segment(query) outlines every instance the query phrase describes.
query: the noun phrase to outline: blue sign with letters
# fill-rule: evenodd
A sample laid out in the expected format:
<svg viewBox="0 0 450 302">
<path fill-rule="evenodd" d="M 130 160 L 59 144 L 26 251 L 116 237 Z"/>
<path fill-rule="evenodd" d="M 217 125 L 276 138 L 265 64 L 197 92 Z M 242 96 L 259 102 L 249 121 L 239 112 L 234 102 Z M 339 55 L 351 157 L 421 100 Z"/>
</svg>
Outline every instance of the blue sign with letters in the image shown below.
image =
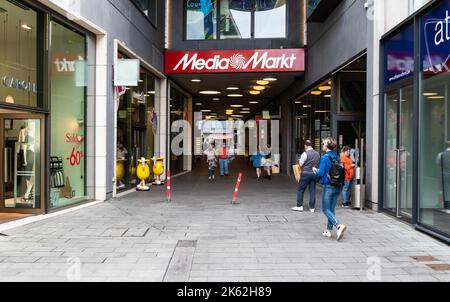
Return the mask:
<svg viewBox="0 0 450 302">
<path fill-rule="evenodd" d="M 429 75 L 439 74 L 443 72 L 450 72 L 450 0 L 446 0 L 422 16 L 421 21 L 421 71 Z"/>
<path fill-rule="evenodd" d="M 414 74 L 414 28 L 412 24 L 407 26 L 399 33 L 385 41 L 384 45 L 385 59 L 384 61 L 385 69 L 384 73 L 385 77 L 385 84 L 388 85 L 400 80 L 410 77 Z"/>
</svg>

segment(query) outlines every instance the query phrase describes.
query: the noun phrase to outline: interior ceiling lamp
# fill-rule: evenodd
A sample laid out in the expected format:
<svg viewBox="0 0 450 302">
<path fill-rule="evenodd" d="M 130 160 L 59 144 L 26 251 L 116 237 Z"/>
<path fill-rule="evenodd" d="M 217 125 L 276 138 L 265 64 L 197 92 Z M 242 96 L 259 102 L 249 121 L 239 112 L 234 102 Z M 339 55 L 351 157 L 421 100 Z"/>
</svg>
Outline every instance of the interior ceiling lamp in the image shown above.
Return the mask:
<svg viewBox="0 0 450 302">
<path fill-rule="evenodd" d="M 197 103 L 194 105 L 198 106 L 202 106 L 202 103 Z"/>
<path fill-rule="evenodd" d="M 323 85 L 325 86 L 320 86 L 318 89 L 321 91 L 327 91 L 331 90 L 332 87 L 331 86 Z"/>
<path fill-rule="evenodd" d="M 259 102 L 257 101 L 250 101 L 249 104 L 259 104 Z"/>
<path fill-rule="evenodd" d="M 21 26 L 23 29 L 30 30 L 32 29 L 32 27 L 26 24 L 22 24 Z"/>
<path fill-rule="evenodd" d="M 243 106 L 244 105 L 235 104 L 230 106 L 233 108 L 242 108 Z"/>
<path fill-rule="evenodd" d="M 231 86 L 233 87 L 228 87 L 227 90 L 234 91 L 239 90 L 239 88 L 237 87 Z"/>
<path fill-rule="evenodd" d="M 191 82 L 196 83 L 198 83 L 202 81 L 199 79 L 192 79 Z"/>
<path fill-rule="evenodd" d="M 277 78 L 273 77 L 267 77 L 263 79 L 265 81 L 274 82 L 278 80 Z"/>
<path fill-rule="evenodd" d="M 261 94 L 261 91 L 250 91 L 249 93 L 252 95 L 257 95 Z"/>
<path fill-rule="evenodd" d="M 261 86 L 253 86 L 253 89 L 256 91 L 264 91 L 266 88 L 267 87 Z"/>
<path fill-rule="evenodd" d="M 431 93 L 424 93 L 424 96 L 428 96 L 426 97 L 432 96 L 436 96 L 439 94 L 437 93 L 433 93 L 429 92 Z"/>
<path fill-rule="evenodd" d="M 428 96 L 430 97 L 426 97 L 429 99 L 445 99 L 445 96 Z"/>
<path fill-rule="evenodd" d="M 228 97 L 243 97 L 243 95 L 241 94 L 229 94 Z"/>
<path fill-rule="evenodd" d="M 265 86 L 269 84 L 270 82 L 266 80 L 258 80 L 255 82 L 259 85 Z"/>
<path fill-rule="evenodd" d="M 205 95 L 217 95 L 222 93 L 219 91 L 214 91 L 210 90 L 212 91 L 201 91 L 198 93 Z"/>
<path fill-rule="evenodd" d="M 317 96 L 322 94 L 322 91 L 314 90 L 315 91 L 311 91 L 312 96 L 313 95 L 316 95 Z"/>
<path fill-rule="evenodd" d="M 327 94 L 329 95 L 324 95 L 325 98 L 331 98 L 331 95 Z"/>
<path fill-rule="evenodd" d="M 216 101 L 220 101 L 220 98 L 214 98 L 211 100 Z"/>
<path fill-rule="evenodd" d="M 204 109 L 200 111 L 204 113 L 209 113 L 213 111 L 208 109 Z"/>
</svg>

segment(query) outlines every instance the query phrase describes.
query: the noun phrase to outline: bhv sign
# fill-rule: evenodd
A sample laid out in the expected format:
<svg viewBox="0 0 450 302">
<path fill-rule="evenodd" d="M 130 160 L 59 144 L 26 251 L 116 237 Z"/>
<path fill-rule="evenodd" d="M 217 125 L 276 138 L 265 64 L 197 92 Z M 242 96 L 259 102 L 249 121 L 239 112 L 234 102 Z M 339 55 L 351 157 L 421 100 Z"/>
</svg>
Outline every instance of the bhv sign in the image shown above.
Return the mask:
<svg viewBox="0 0 450 302">
<path fill-rule="evenodd" d="M 422 30 L 421 45 L 421 53 L 422 71 L 429 74 L 438 74 L 442 72 L 450 72 L 450 0 L 445 0 L 439 5 L 435 7 L 427 13 L 422 16 L 421 23 Z"/>
<path fill-rule="evenodd" d="M 166 54 L 165 72 L 170 74 L 207 73 L 226 73 L 277 72 L 301 72 L 305 70 L 305 53 L 304 49 L 274 49 L 270 50 L 246 50 L 202 51 L 167 51 Z"/>
</svg>

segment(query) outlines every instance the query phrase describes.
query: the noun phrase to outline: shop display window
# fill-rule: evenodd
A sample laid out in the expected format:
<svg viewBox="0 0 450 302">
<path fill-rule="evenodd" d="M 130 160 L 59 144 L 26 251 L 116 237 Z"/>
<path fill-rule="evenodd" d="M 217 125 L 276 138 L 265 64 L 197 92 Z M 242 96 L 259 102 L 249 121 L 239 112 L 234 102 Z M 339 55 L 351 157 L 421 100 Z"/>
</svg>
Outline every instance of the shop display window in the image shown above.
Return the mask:
<svg viewBox="0 0 450 302">
<path fill-rule="evenodd" d="M 86 109 L 87 65 L 86 61 L 87 57 L 86 51 L 87 41 L 85 36 L 57 22 L 51 22 L 51 57 L 52 62 L 51 71 L 51 131 L 50 168 L 50 208 L 60 208 L 87 200 L 86 187 Z"/>
<path fill-rule="evenodd" d="M 441 40 L 437 39 L 441 36 L 436 31 L 438 21 L 444 19 L 450 5 L 450 1 L 441 1 L 443 2 L 424 15 L 421 20 L 421 49 L 420 100 L 420 125 L 419 162 L 419 220 L 422 224 L 444 233 L 450 236 L 450 76 L 448 72 L 450 65 L 448 61 L 450 54 L 450 41 L 443 36 Z"/>
<path fill-rule="evenodd" d="M 38 66 L 42 66 L 42 56 L 40 41 L 45 29 L 41 21 L 40 14 L 31 9 L 27 9 L 23 6 L 16 6 L 12 1 L 0 0 L 0 102 L 15 105 L 20 105 L 34 107 L 43 107 L 42 96 L 42 76 L 38 76 Z"/>
<path fill-rule="evenodd" d="M 116 174 L 118 191 L 130 189 L 137 186 L 139 182 L 136 173 L 136 169 L 139 160 L 143 157 L 149 160 L 155 155 L 154 152 L 155 144 L 154 140 L 158 125 L 158 119 L 155 109 L 155 99 L 159 94 L 159 80 L 145 69 L 141 67 L 140 79 L 137 87 L 127 87 L 123 95 L 120 95 L 118 115 L 117 143 Z M 125 58 L 121 53 L 118 57 Z"/>
</svg>

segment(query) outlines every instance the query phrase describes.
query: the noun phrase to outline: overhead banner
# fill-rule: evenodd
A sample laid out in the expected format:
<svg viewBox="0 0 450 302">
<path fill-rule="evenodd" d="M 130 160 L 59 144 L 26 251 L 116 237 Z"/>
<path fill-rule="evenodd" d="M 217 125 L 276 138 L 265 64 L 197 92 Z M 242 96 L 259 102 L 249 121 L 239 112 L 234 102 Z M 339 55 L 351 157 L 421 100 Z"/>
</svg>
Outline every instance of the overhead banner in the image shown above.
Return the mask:
<svg viewBox="0 0 450 302">
<path fill-rule="evenodd" d="M 166 51 L 165 72 L 168 74 L 182 74 L 205 73 L 228 73 L 279 72 L 300 72 L 305 71 L 305 53 L 304 49 L 272 49 L 268 50 L 239 50 L 185 51 Z"/>
</svg>

